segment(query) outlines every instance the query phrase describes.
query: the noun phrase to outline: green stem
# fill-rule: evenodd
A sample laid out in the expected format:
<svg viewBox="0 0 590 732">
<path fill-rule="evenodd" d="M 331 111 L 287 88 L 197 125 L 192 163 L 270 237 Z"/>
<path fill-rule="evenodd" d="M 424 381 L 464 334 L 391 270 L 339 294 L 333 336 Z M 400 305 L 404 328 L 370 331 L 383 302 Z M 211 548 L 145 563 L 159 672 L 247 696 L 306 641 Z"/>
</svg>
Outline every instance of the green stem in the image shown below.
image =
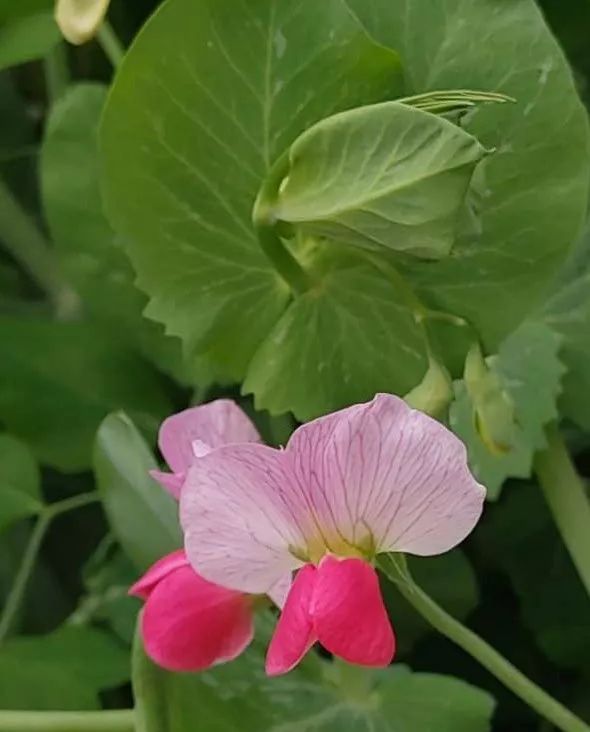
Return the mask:
<svg viewBox="0 0 590 732">
<path fill-rule="evenodd" d="M 252 219 L 261 247 L 275 268 L 289 286 L 293 292 L 300 294 L 308 290 L 311 284 L 309 276 L 282 241 L 276 230 L 277 221 L 274 209 L 280 184 L 289 171 L 289 158 L 287 150 L 276 162 L 271 169 L 258 194 L 253 208 Z"/>
<path fill-rule="evenodd" d="M 60 42 L 51 50 L 44 60 L 44 67 L 47 96 L 48 100 L 53 104 L 62 96 L 68 86 L 69 78 L 69 73 L 67 61 L 67 51 L 64 43 Z"/>
<path fill-rule="evenodd" d="M 54 306 L 58 317 L 66 319 L 74 315 L 78 307 L 78 299 L 76 294 L 64 280 L 56 259 L 47 242 L 1 178 L 0 179 L 0 240 L 16 261 L 20 263 L 37 283 L 47 294 Z"/>
<path fill-rule="evenodd" d="M 537 454 L 535 461 L 535 469 L 545 498 L 557 527 L 567 548 L 581 580 L 590 595 L 590 503 L 587 497 L 584 486 L 577 473 L 556 424 L 547 430 L 548 446 L 545 450 Z"/>
<path fill-rule="evenodd" d="M 542 689 L 530 680 L 486 642 L 451 616 L 437 604 L 420 588 L 416 585 L 409 573 L 403 555 L 386 555 L 379 564 L 382 570 L 396 585 L 403 596 L 435 629 L 452 641 L 476 660 L 516 695 L 543 717 L 550 721 L 563 732 L 590 732 L 590 727 Z"/>
<path fill-rule="evenodd" d="M 125 54 L 125 50 L 109 22 L 105 20 L 98 29 L 96 36 L 99 43 L 103 51 L 115 69 L 121 64 Z"/>
<path fill-rule="evenodd" d="M 41 545 L 50 522 L 50 517 L 44 513 L 39 516 L 32 532 L 10 591 L 0 618 L 0 645 L 10 632 L 26 591 L 29 580 L 34 568 Z"/>
<path fill-rule="evenodd" d="M 21 605 L 43 541 L 47 530 L 53 518 L 68 511 L 90 504 L 99 500 L 98 492 L 91 492 L 71 497 L 44 507 L 37 520 L 22 558 L 21 563 L 5 603 L 0 620 L 0 645 L 10 632 L 19 609 Z"/>
<path fill-rule="evenodd" d="M 134 732 L 135 728 L 133 710 L 123 710 L 119 711 L 68 712 L 56 711 L 0 711 L 0 732 Z"/>
<path fill-rule="evenodd" d="M 101 501 L 98 491 L 90 491 L 85 493 L 79 494 L 48 505 L 45 510 L 50 519 L 67 512 L 96 503 Z"/>
</svg>

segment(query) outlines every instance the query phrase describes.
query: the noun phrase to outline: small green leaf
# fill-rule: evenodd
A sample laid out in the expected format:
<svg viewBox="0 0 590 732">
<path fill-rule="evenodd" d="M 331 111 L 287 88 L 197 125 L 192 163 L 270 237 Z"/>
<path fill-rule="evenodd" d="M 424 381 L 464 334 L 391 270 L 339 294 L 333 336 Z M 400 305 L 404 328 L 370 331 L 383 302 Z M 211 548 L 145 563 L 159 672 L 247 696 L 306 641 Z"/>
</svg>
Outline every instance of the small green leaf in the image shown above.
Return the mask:
<svg viewBox="0 0 590 732">
<path fill-rule="evenodd" d="M 334 112 L 391 97 L 400 86 L 402 64 L 395 53 L 371 42 L 342 0 L 297 0 L 293 4 L 278 0 L 233 3 L 228 0 L 177 0 L 163 4 L 148 22 L 128 52 L 111 91 L 103 119 L 101 138 L 104 161 L 106 203 L 112 222 L 121 234 L 138 275 L 138 285 L 151 296 L 147 315 L 165 324 L 167 332 L 181 337 L 189 357 L 206 356 L 218 377 L 241 379 L 255 350 L 274 326 L 288 302 L 289 292 L 260 248 L 251 223 L 252 208 L 259 189 L 273 163 L 305 128 Z"/>
<path fill-rule="evenodd" d="M 379 269 L 360 260 L 354 253 L 346 257 L 341 253 L 322 250 L 315 262 L 319 285 L 295 299 L 253 358 L 243 388 L 243 392 L 253 392 L 257 409 L 268 409 L 273 415 L 292 410 L 298 419 L 304 421 L 352 403 L 370 399 L 378 391 L 406 393 L 419 381 L 427 366 L 422 337 L 411 311 L 396 289 Z"/>
<path fill-rule="evenodd" d="M 52 12 L 36 12 L 10 18 L 3 20 L 0 16 L 0 70 L 41 58 L 48 54 L 60 39 L 60 34 Z"/>
<path fill-rule="evenodd" d="M 65 273 L 82 298 L 85 306 L 94 317 L 107 325 L 115 337 L 135 346 L 145 357 L 183 381 L 187 378 L 182 364 L 181 345 L 178 339 L 165 336 L 162 326 L 142 316 L 148 300 L 134 285 L 135 275 L 121 242 L 109 223 L 103 210 L 99 179 L 98 123 L 107 95 L 107 87 L 96 83 L 86 83 L 73 86 L 53 105 L 46 125 L 41 154 L 41 179 L 44 210 L 56 249 Z"/>
<path fill-rule="evenodd" d="M 20 319 L 3 316 L 0 320 L 0 338 L 5 345 L 0 363 L 0 417 L 12 433 L 27 442 L 40 460 L 64 471 L 78 471 L 89 466 L 92 443 L 97 426 L 108 412 L 122 408 L 130 410 L 150 428 L 171 409 L 159 377 L 146 362 L 110 339 L 107 333 L 87 322 L 55 322 L 38 319 Z"/>
<path fill-rule="evenodd" d="M 49 635 L 14 638 L 3 642 L 0 657 L 0 708 L 43 710 L 57 709 L 66 710 L 96 709 L 100 707 L 98 695 L 99 691 L 124 684 L 129 677 L 129 663 L 128 654 L 124 647 L 103 632 L 94 629 L 74 626 L 63 626 Z"/>
<path fill-rule="evenodd" d="M 12 523 L 28 516 L 34 515 L 40 511 L 43 505 L 40 490 L 40 474 L 37 462 L 27 446 L 19 440 L 7 434 L 0 434 L 0 532 Z"/>
<path fill-rule="evenodd" d="M 133 682 L 138 718 L 143 732 L 189 732 L 195 728 L 195 719 L 207 719 L 207 732 L 374 732 L 468 732 L 488 732 L 495 702 L 488 694 L 457 679 L 431 674 L 412 673 L 401 665 L 378 671 L 349 666 L 343 668 L 310 655 L 301 665 L 284 677 L 269 679 L 264 675 L 264 646 L 259 635 L 254 644 L 236 660 L 200 674 L 173 674 L 156 667 L 145 655 L 139 642 L 135 647 L 133 661 Z"/>
<path fill-rule="evenodd" d="M 561 382 L 565 369 L 559 357 L 562 338 L 547 325 L 534 321 L 526 321 L 503 343 L 497 356 L 488 359 L 488 366 L 500 389 L 506 392 L 513 405 L 514 420 L 511 450 L 493 453 L 482 440 L 474 422 L 474 405 L 463 381 L 455 382 L 455 400 L 450 407 L 450 423 L 453 430 L 467 444 L 470 465 L 476 476 L 487 487 L 489 500 L 497 498 L 502 484 L 507 477 L 528 477 L 531 473 L 534 451 L 545 447 L 544 426 L 558 417 L 557 400 L 561 390 Z"/>
<path fill-rule="evenodd" d="M 177 514 L 177 503 L 149 475 L 150 470 L 158 467 L 144 439 L 126 415 L 119 413 L 109 415 L 101 424 L 97 434 L 94 452 L 94 467 L 97 484 L 114 534 L 127 554 L 139 571 L 143 571 L 164 555 L 178 548 L 181 544 L 180 529 Z"/>
<path fill-rule="evenodd" d="M 454 242 L 457 219 L 475 166 L 486 152 L 474 137 L 443 118 L 397 102 L 386 102 L 343 112 L 323 120 L 307 130 L 294 142 L 289 151 L 290 167 L 279 194 L 274 213 L 277 219 L 294 224 L 305 233 L 374 249 L 383 248 L 420 257 L 439 258 L 448 255 Z"/>
</svg>

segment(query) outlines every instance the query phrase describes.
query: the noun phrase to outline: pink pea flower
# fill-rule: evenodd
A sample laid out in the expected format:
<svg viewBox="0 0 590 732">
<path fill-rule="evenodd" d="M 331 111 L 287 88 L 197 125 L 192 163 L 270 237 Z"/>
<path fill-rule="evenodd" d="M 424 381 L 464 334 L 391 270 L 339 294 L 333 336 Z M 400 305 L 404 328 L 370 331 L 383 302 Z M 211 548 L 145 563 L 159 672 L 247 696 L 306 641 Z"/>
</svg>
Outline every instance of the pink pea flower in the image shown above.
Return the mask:
<svg viewBox="0 0 590 732">
<path fill-rule="evenodd" d="M 266 664 L 267 674 L 276 675 L 292 670 L 317 640 L 331 653 L 355 664 L 378 667 L 390 664 L 395 652 L 395 637 L 384 606 L 372 561 L 381 552 L 406 552 L 422 556 L 448 552 L 471 532 L 481 515 L 485 491 L 469 473 L 464 445 L 446 427 L 391 395 L 379 394 L 369 403 L 356 405 L 315 420 L 296 430 L 283 451 L 256 443 L 220 447 L 192 464 L 179 502 L 187 556 L 192 566 L 206 579 L 237 591 L 263 594 L 288 573 L 297 570 L 268 650 Z"/>
<path fill-rule="evenodd" d="M 130 588 L 129 593 L 146 601 L 140 622 L 146 653 L 158 664 L 172 671 L 198 671 L 235 658 L 248 646 L 253 637 L 254 595 L 225 588 L 204 579 L 190 565 L 183 550 L 178 550 L 160 559 Z M 261 440 L 255 427 L 237 405 L 229 400 L 218 400 L 205 405 L 188 409 L 165 420 L 160 428 L 159 443 L 161 451 L 174 473 L 170 474 L 153 471 L 153 475 L 177 498 L 180 493 L 185 473 L 196 460 L 221 445 L 241 441 L 248 442 Z M 267 592 L 278 605 L 282 606 L 292 578 L 287 574 Z"/>
<path fill-rule="evenodd" d="M 219 399 L 208 403 L 187 409 L 164 420 L 159 430 L 158 445 L 163 456 L 173 472 L 168 473 L 157 470 L 150 471 L 151 476 L 159 483 L 178 500 L 187 471 L 195 459 L 201 457 L 214 448 L 233 443 L 252 442 L 260 442 L 261 438 L 255 426 L 239 406 L 229 399 Z"/>
</svg>

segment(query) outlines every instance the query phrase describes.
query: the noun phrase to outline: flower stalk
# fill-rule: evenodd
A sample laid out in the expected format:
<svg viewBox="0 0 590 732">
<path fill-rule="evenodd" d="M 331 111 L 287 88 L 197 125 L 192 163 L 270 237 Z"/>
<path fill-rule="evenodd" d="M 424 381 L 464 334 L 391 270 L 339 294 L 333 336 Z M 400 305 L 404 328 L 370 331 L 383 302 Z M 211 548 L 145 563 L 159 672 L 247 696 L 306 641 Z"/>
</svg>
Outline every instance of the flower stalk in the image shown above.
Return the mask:
<svg viewBox="0 0 590 732">
<path fill-rule="evenodd" d="M 430 625 L 457 645 L 477 661 L 525 703 L 563 732 L 590 732 L 589 726 L 522 673 L 489 644 L 450 615 L 433 600 L 415 583 L 410 574 L 404 556 L 390 554 L 382 557 L 378 565 L 388 578 L 394 582 L 403 596 Z"/>
<path fill-rule="evenodd" d="M 73 712 L 55 711 L 8 711 L 0 710 L 0 732 L 135 732 L 134 710 Z"/>
<path fill-rule="evenodd" d="M 311 284 L 309 276 L 281 239 L 276 228 L 277 222 L 274 210 L 274 203 L 277 198 L 279 188 L 289 169 L 289 156 L 287 150 L 273 165 L 257 196 L 252 213 L 252 221 L 261 247 L 278 272 L 295 294 L 301 294 L 309 289 Z"/>
<path fill-rule="evenodd" d="M 125 50 L 123 46 L 109 22 L 105 20 L 98 28 L 96 34 L 96 38 L 104 53 L 112 65 L 114 69 L 118 68 L 124 58 Z"/>
</svg>

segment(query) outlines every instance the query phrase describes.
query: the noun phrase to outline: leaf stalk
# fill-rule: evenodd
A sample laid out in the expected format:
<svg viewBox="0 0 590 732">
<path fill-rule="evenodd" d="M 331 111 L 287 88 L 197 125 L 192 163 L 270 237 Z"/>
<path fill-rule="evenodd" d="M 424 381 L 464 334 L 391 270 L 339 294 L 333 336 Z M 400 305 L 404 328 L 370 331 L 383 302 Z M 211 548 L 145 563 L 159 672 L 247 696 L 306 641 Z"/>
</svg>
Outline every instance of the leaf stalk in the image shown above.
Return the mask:
<svg viewBox="0 0 590 732">
<path fill-rule="evenodd" d="M 21 206 L 0 176 L 0 240 L 3 246 L 12 256 L 32 277 L 53 303 L 58 318 L 68 319 L 76 315 L 79 305 L 78 296 L 66 281 L 62 274 L 57 258 L 35 224 Z"/>
<path fill-rule="evenodd" d="M 279 188 L 289 169 L 289 156 L 287 150 L 273 165 L 258 194 L 253 208 L 252 221 L 261 247 L 275 268 L 294 293 L 299 295 L 310 289 L 311 281 L 309 276 L 282 240 L 277 232 L 277 220 L 275 212 L 275 203 L 277 199 Z"/>
</svg>

